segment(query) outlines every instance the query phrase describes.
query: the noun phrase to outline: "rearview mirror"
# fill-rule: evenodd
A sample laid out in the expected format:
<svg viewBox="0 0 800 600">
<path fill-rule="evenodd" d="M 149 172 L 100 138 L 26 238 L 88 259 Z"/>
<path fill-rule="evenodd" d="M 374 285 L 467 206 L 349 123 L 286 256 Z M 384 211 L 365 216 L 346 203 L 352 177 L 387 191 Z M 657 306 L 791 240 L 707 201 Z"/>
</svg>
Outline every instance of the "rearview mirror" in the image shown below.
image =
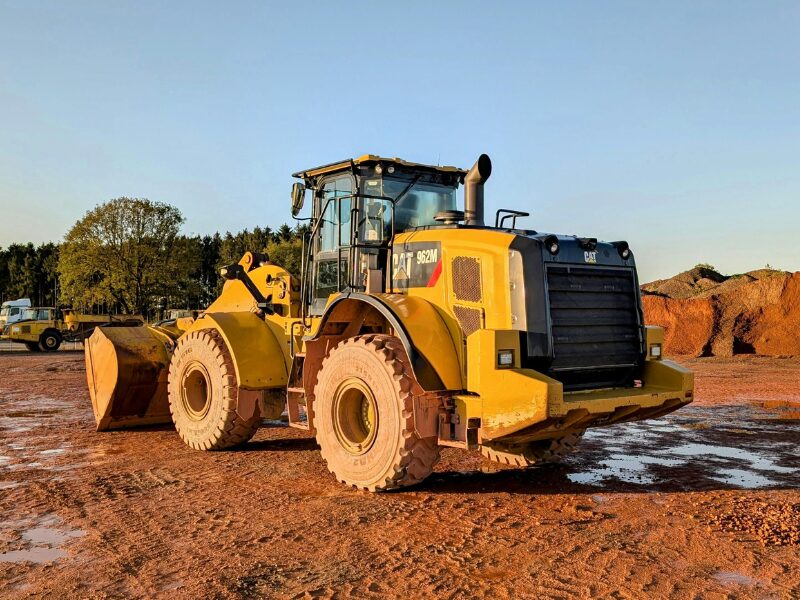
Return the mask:
<svg viewBox="0 0 800 600">
<path fill-rule="evenodd" d="M 303 183 L 295 182 L 292 187 L 291 196 L 291 202 L 292 204 L 291 213 L 294 218 L 299 214 L 303 207 L 304 203 L 306 189 Z"/>
</svg>

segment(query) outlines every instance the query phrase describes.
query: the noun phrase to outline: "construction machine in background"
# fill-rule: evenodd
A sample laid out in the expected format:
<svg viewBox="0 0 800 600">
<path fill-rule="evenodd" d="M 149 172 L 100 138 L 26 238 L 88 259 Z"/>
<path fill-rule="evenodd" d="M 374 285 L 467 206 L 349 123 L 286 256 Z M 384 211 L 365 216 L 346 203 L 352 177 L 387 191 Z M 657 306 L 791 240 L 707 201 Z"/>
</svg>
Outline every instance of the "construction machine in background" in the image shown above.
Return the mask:
<svg viewBox="0 0 800 600">
<path fill-rule="evenodd" d="M 26 298 L 21 299 L 5 301 L 0 306 L 0 334 L 6 326 L 14 323 L 22 319 L 24 309 L 32 307 L 31 299 Z"/>
<path fill-rule="evenodd" d="M 247 442 L 264 419 L 287 413 L 289 425 L 313 432 L 330 471 L 343 483 L 374 492 L 421 483 L 432 472 L 442 446 L 481 450 L 488 459 L 521 466 L 556 460 L 572 449 L 587 428 L 662 416 L 693 401 L 693 374 L 662 356 L 663 330 L 644 324 L 633 252 L 626 243 L 539 232 L 519 225 L 527 213 L 502 209 L 489 225 L 484 214 L 484 184 L 492 171 L 490 158 L 483 154 L 469 171 L 367 155 L 298 172 L 292 191 L 292 215 L 299 215 L 308 191 L 312 194 L 311 225 L 299 279 L 255 251 L 221 270 L 226 281 L 221 296 L 196 318 L 177 319 L 169 327 L 97 328 L 86 345 L 87 377 L 98 430 L 172 421 L 184 442 L 198 450 L 220 450 Z M 457 207 L 457 188 L 464 185 L 464 209 Z"/>
<path fill-rule="evenodd" d="M 117 326 L 136 327 L 144 325 L 144 319 L 140 316 L 93 315 L 83 314 L 73 309 L 50 307 L 23 307 L 17 320 L 3 328 L 0 338 L 25 345 L 29 351 L 56 352 L 63 342 L 83 342 L 97 327 L 108 326 Z"/>
</svg>

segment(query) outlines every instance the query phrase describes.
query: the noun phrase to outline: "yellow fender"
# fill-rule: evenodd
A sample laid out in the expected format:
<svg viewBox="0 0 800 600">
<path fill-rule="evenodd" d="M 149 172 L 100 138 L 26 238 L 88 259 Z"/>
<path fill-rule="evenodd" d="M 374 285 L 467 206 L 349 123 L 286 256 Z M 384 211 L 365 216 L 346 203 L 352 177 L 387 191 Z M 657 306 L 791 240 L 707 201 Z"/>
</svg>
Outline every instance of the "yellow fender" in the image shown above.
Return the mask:
<svg viewBox="0 0 800 600">
<path fill-rule="evenodd" d="M 382 314 L 393 328 L 406 349 L 419 381 L 427 391 L 450 390 L 460 391 L 465 388 L 462 378 L 462 372 L 454 340 L 445 322 L 434 305 L 422 298 L 399 294 L 372 294 L 351 293 L 338 296 L 329 305 L 317 330 L 318 334 L 324 330 L 326 321 L 339 310 L 349 313 L 354 302 L 368 305 Z"/>
<path fill-rule="evenodd" d="M 189 331 L 214 328 L 221 334 L 232 356 L 239 387 L 248 390 L 260 390 L 286 387 L 288 380 L 288 338 L 279 340 L 268 323 L 252 312 L 207 313 L 194 322 Z"/>
</svg>

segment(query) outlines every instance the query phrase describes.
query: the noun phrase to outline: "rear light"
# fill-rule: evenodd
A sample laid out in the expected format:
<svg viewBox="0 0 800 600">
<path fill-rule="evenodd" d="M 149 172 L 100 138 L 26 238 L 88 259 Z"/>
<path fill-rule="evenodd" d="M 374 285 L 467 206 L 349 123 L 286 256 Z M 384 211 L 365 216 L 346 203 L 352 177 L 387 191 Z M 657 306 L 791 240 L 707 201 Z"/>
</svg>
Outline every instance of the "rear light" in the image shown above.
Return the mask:
<svg viewBox="0 0 800 600">
<path fill-rule="evenodd" d="M 557 255 L 560 249 L 560 245 L 557 236 L 551 235 L 544 238 L 543 243 L 551 255 Z"/>
<path fill-rule="evenodd" d="M 628 242 L 623 241 L 619 241 L 617 242 L 611 242 L 617 250 L 620 257 L 624 260 L 630 259 L 631 253 Z"/>
<path fill-rule="evenodd" d="M 497 356 L 497 368 L 508 368 L 513 367 L 514 363 L 514 350 L 499 350 Z"/>
<path fill-rule="evenodd" d="M 662 355 L 662 349 L 661 344 L 651 344 L 649 350 L 649 356 L 654 359 L 660 359 Z"/>
</svg>

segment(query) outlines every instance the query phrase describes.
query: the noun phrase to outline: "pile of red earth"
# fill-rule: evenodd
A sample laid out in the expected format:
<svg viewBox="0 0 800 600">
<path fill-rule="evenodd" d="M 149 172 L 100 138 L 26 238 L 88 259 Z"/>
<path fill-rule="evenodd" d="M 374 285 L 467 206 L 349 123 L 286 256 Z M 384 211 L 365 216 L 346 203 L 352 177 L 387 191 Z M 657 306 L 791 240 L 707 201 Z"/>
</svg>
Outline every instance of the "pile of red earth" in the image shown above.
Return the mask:
<svg viewBox="0 0 800 600">
<path fill-rule="evenodd" d="M 642 295 L 646 323 L 665 327 L 665 350 L 666 354 L 696 356 L 731 356 L 739 354 L 754 354 L 770 356 L 800 356 L 800 272 L 792 273 L 768 269 L 759 270 L 740 275 L 724 276 L 709 267 L 702 265 L 669 279 L 656 281 L 642 286 Z"/>
<path fill-rule="evenodd" d="M 725 514 L 711 518 L 711 524 L 725 530 L 752 534 L 764 545 L 800 545 L 800 504 L 782 503 L 769 503 L 750 498 L 743 498 L 735 501 L 731 511 Z"/>
</svg>

